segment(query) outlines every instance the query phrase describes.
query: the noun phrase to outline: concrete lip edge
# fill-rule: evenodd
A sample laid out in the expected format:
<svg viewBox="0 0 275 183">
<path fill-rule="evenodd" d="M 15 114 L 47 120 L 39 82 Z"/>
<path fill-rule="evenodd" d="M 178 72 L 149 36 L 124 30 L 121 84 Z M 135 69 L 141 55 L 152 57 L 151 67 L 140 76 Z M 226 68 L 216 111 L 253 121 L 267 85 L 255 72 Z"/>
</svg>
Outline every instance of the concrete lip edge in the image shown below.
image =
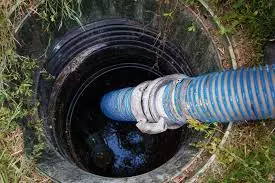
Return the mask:
<svg viewBox="0 0 275 183">
<path fill-rule="evenodd" d="M 194 159 L 190 162 L 183 168 L 181 172 L 178 173 L 178 175 L 173 177 L 172 179 L 175 181 L 177 180 L 178 176 L 180 176 L 194 167 L 191 166 L 199 160 L 203 159 L 203 157 L 202 156 L 204 151 L 202 150 L 200 150 L 198 154 L 194 157 Z M 191 182 L 195 182 L 198 178 L 201 175 L 208 169 L 210 165 L 216 161 L 216 156 L 214 155 L 212 155 L 206 163 L 190 180 Z M 222 141 L 219 146 L 223 146 L 225 144 L 228 139 L 230 131 L 232 127 L 232 123 L 229 123 L 229 124 L 222 139 Z M 236 62 L 234 58 L 234 52 L 230 51 L 230 54 L 233 68 L 236 68 Z M 61 159 L 57 161 L 59 165 L 63 164 L 64 162 L 62 163 L 63 160 Z M 231 46 L 232 49 L 232 45 L 230 41 L 229 37 L 227 37 L 227 40 Z M 131 180 L 127 178 L 126 179 L 127 182 L 131 182 Z M 203 3 L 201 4 L 210 12 L 207 7 L 205 7 Z M 114 178 L 111 178 L 110 181 L 112 180 L 113 182 Z M 69 179 L 68 182 L 70 182 Z M 74 166 L 73 164 L 72 166 Z M 80 171 L 82 171 L 81 169 Z M 74 181 L 76 181 L 75 179 Z"/>
</svg>

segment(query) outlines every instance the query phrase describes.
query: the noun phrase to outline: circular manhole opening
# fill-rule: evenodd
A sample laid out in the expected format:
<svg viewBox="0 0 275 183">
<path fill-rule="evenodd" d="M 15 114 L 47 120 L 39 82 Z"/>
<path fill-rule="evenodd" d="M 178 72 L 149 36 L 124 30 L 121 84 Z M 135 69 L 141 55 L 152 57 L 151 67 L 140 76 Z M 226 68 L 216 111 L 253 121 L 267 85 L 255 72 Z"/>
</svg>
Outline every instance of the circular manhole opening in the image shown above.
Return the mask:
<svg viewBox="0 0 275 183">
<path fill-rule="evenodd" d="M 58 75 L 54 88 L 50 102 L 49 109 L 51 116 L 50 120 L 54 127 L 55 131 L 54 137 L 60 149 L 71 161 L 84 170 L 100 176 L 111 177 L 128 177 L 142 174 L 151 171 L 164 164 L 176 154 L 180 148 L 188 149 L 185 155 L 187 162 L 196 151 L 190 153 L 192 149 L 186 141 L 195 141 L 199 139 L 195 137 L 191 140 L 189 138 L 193 132 L 185 126 L 177 130 L 168 130 L 167 132 L 156 135 L 152 135 L 144 134 L 138 130 L 134 124 L 129 124 L 121 122 L 113 121 L 105 117 L 100 110 L 100 100 L 105 93 L 112 90 L 128 86 L 134 86 L 146 80 L 150 80 L 165 75 L 176 73 L 192 74 L 183 51 L 179 49 L 169 42 L 158 36 L 157 32 L 147 29 L 143 29 L 135 22 L 117 19 L 94 22 L 94 25 L 102 25 L 98 28 L 90 25 L 91 29 L 82 34 L 73 31 L 70 33 L 73 38 L 68 40 L 66 44 L 61 46 L 71 49 L 69 50 L 81 49 L 82 51 L 68 62 L 68 64 Z M 54 63 L 59 59 L 64 62 L 70 54 L 66 48 L 62 52 L 53 53 L 49 63 Z M 55 71 L 61 64 L 59 63 L 50 68 Z M 88 38 L 82 35 L 90 32 L 94 34 Z M 83 44 L 75 44 L 73 39 L 74 39 Z M 64 59 L 60 59 L 60 54 Z"/>
<path fill-rule="evenodd" d="M 84 8 L 82 20 L 84 26 L 76 28 L 70 21 L 64 22 L 64 28 L 58 32 L 54 27 L 52 33 L 54 42 L 48 52 L 44 67 L 55 79 L 49 80 L 42 77 L 37 77 L 37 94 L 40 98 L 40 117 L 45 127 L 44 131 L 50 146 L 46 149 L 38 164 L 41 170 L 57 182 L 160 182 L 179 178 L 183 180 L 192 177 L 210 156 L 203 156 L 200 150 L 194 148 L 189 144 L 203 139 L 201 134 L 185 126 L 177 130 L 170 130 L 164 133 L 156 135 L 150 135 L 142 134 L 134 125 L 109 120 L 100 111 L 99 102 L 102 96 L 109 91 L 130 86 L 134 86 L 146 80 L 150 80 L 164 75 L 181 73 L 192 76 L 220 70 L 223 66 L 230 67 L 229 61 L 230 53 L 228 49 L 227 40 L 217 35 L 210 15 L 204 10 L 196 14 L 196 10 L 181 4 L 176 7 L 172 6 L 165 6 L 153 0 L 149 3 L 124 1 L 118 4 L 112 1 L 108 4 L 101 2 L 93 3 L 89 1 L 83 1 L 88 5 Z M 47 47 L 49 34 L 42 32 L 41 24 L 37 17 L 29 17 L 24 23 L 18 34 L 18 39 L 21 44 L 18 50 L 20 54 L 30 56 L 44 63 L 42 57 Z M 164 16 L 165 12 L 173 11 L 173 17 Z"/>
<path fill-rule="evenodd" d="M 71 105 L 71 109 L 68 114 L 68 123 L 71 123 L 69 131 L 71 131 L 69 141 L 71 140 L 71 146 L 70 150 L 76 162 L 90 172 L 98 175 L 110 177 L 127 177 L 141 174 L 152 170 L 167 162 L 178 150 L 182 139 L 182 133 L 186 133 L 188 129 L 183 129 L 170 131 L 157 135 L 151 135 L 145 134 L 139 131 L 134 124 L 124 123 L 113 121 L 107 118 L 101 113 L 99 105 L 100 100 L 103 94 L 107 91 L 129 85 L 134 85 L 145 80 L 152 79 L 158 77 L 159 73 L 154 72 L 144 65 L 136 64 L 138 63 L 118 65 L 109 68 L 103 72 L 96 73 L 82 86 Z M 133 58 L 133 63 L 137 60 Z"/>
</svg>

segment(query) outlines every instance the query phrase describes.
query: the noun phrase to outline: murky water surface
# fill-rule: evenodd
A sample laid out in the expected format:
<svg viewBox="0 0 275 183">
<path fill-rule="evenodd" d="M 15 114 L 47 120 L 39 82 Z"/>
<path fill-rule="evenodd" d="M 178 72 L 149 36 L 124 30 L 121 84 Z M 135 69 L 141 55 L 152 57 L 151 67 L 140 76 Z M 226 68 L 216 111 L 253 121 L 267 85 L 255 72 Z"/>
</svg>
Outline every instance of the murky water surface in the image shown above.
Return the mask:
<svg viewBox="0 0 275 183">
<path fill-rule="evenodd" d="M 112 71 L 102 76 L 98 79 L 88 85 L 88 86 L 80 96 L 76 104 L 72 118 L 72 142 L 74 146 L 73 153 L 77 156 L 78 162 L 82 164 L 87 170 L 95 174 L 113 177 L 125 177 L 137 175 L 150 171 L 160 166 L 171 158 L 178 150 L 181 139 L 181 130 L 175 130 L 156 135 L 150 135 L 141 133 L 136 127 L 134 123 L 124 123 L 108 120 L 101 112 L 99 106 L 100 99 L 104 93 L 111 90 L 131 85 L 133 86 L 145 80 L 156 78 L 157 76 L 145 70 L 134 68 L 126 68 Z"/>
</svg>

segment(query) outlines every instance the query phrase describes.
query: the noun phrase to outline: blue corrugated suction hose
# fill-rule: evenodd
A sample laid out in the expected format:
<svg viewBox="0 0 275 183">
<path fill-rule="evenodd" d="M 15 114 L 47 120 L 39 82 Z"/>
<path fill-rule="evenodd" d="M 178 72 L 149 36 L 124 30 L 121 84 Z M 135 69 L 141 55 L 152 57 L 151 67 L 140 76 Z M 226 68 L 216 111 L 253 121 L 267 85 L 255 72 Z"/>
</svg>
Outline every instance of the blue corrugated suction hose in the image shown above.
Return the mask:
<svg viewBox="0 0 275 183">
<path fill-rule="evenodd" d="M 275 64 L 270 66 L 250 68 L 237 70 L 231 70 L 213 73 L 197 77 L 188 77 L 184 75 L 170 75 L 151 81 L 147 81 L 142 83 L 136 87 L 117 90 L 105 94 L 101 101 L 101 108 L 103 113 L 112 120 L 130 122 L 137 121 L 137 127 L 144 132 L 152 134 L 163 132 L 167 129 L 175 129 L 185 124 L 187 119 L 195 119 L 202 122 L 220 122 L 224 123 L 229 122 L 247 121 L 265 119 L 275 119 Z"/>
<path fill-rule="evenodd" d="M 136 119 L 132 113 L 130 103 L 131 105 L 131 98 L 133 91 L 134 87 L 128 87 L 130 88 L 119 89 L 121 90 L 112 91 L 107 94 L 104 95 L 101 101 L 101 109 L 102 111 L 107 117 L 117 121 L 121 121 L 136 122 Z"/>
</svg>

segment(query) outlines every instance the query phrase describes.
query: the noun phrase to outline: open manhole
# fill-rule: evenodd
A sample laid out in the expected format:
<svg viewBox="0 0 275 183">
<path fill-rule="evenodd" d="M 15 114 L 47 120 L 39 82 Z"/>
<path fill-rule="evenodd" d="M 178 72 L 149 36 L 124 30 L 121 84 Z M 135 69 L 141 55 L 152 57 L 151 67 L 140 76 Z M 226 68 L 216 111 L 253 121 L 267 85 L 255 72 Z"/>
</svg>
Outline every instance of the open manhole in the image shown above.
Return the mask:
<svg viewBox="0 0 275 183">
<path fill-rule="evenodd" d="M 69 20 L 60 31 L 53 29 L 52 33 L 54 41 L 49 49 L 45 60 L 41 59 L 47 45 L 48 33 L 41 32 L 39 20 L 35 17 L 28 18 L 18 34 L 21 45 L 19 53 L 37 58 L 46 70 L 54 79 L 46 79 L 37 75 L 37 94 L 40 104 L 40 117 L 44 125 L 44 131 L 48 140 L 49 146 L 40 160 L 39 167 L 43 172 L 58 182 L 156 182 L 165 181 L 182 176 L 186 179 L 191 177 L 206 162 L 207 158 L 201 156 L 201 152 L 189 145 L 203 139 L 202 135 L 186 126 L 176 130 L 172 130 L 156 135 L 143 134 L 132 124 L 127 124 L 107 119 L 100 111 L 99 103 L 102 96 L 108 91 L 129 86 L 134 86 L 146 80 L 150 80 L 167 74 L 181 73 L 193 76 L 222 69 L 222 64 L 228 64 L 229 51 L 222 48 L 228 44 L 222 37 L 216 37 L 211 34 L 211 24 L 214 31 L 211 18 L 206 11 L 202 9 L 200 18 L 193 9 L 182 4 L 174 5 L 165 4 L 155 1 L 141 2 L 137 1 L 116 3 L 116 1 L 100 2 L 95 1 L 89 2 L 84 1 L 83 8 L 82 27 L 75 27 Z M 173 8 L 173 17 L 163 16 Z M 198 155 L 202 157 L 199 161 L 193 161 Z M 223 50 L 222 55 L 218 49 Z"/>
</svg>

